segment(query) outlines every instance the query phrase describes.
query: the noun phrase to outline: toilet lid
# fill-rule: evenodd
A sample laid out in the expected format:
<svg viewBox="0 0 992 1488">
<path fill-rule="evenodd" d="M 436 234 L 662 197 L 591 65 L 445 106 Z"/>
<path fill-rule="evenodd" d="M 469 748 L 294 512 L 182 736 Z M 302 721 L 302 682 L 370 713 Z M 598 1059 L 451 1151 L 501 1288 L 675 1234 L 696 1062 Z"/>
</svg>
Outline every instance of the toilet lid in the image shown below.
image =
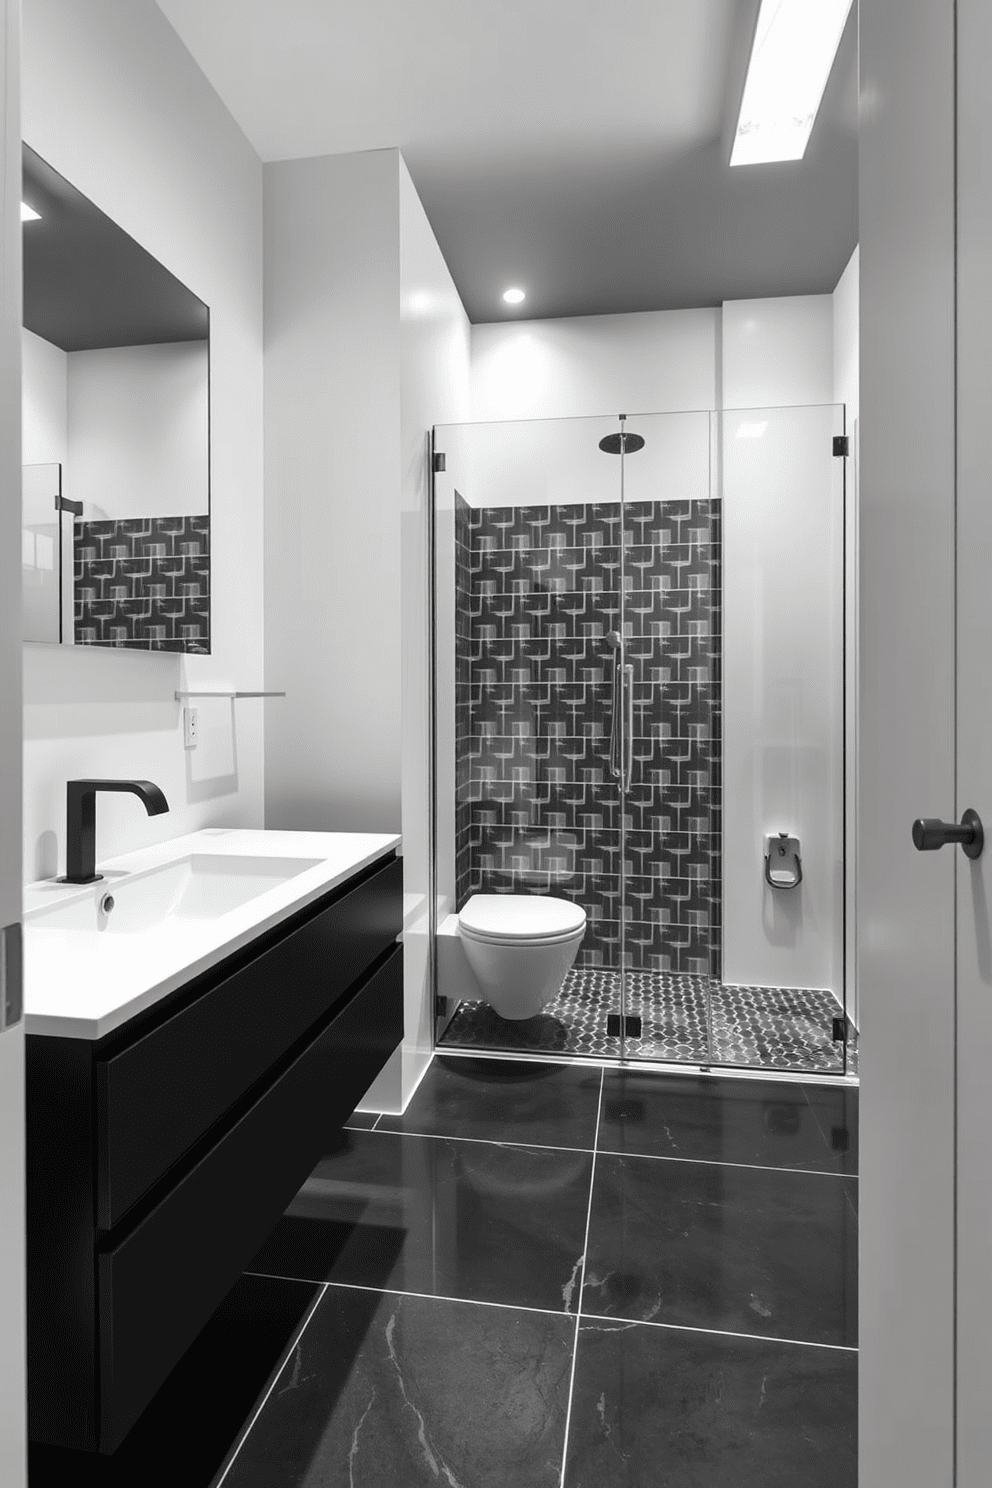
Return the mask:
<svg viewBox="0 0 992 1488">
<path fill-rule="evenodd" d="M 460 925 L 471 935 L 479 939 L 536 941 L 544 939 L 556 939 L 583 929 L 587 915 L 580 906 L 570 901 L 546 895 L 505 894 L 499 895 L 476 894 L 470 897 L 459 914 Z"/>
</svg>

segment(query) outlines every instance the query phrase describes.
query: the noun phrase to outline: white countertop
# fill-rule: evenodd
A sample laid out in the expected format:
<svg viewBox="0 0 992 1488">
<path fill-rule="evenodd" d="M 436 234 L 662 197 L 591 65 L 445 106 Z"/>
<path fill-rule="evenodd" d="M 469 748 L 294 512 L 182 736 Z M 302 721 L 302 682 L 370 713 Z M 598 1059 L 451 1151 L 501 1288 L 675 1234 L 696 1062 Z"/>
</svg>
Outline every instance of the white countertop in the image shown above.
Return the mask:
<svg viewBox="0 0 992 1488">
<path fill-rule="evenodd" d="M 130 875 L 161 867 L 199 853 L 214 856 L 320 859 L 319 863 L 215 919 L 168 921 L 137 933 L 110 935 L 93 931 L 32 926 L 32 912 L 92 895 L 94 889 L 45 880 L 24 887 L 25 1032 L 97 1040 L 388 853 L 399 848 L 400 837 L 383 834 L 275 831 L 213 828 L 194 833 L 97 864 L 106 881 L 96 887 L 106 892 Z"/>
</svg>

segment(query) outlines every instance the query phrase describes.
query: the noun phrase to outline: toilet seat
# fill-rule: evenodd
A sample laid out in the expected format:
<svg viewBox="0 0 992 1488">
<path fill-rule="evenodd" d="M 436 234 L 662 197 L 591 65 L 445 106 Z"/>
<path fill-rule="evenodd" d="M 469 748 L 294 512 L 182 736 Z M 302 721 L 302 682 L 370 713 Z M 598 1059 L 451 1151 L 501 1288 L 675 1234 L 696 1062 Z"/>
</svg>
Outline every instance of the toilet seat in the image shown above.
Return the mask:
<svg viewBox="0 0 992 1488">
<path fill-rule="evenodd" d="M 581 907 L 571 901 L 545 895 L 498 895 L 476 894 L 469 898 L 458 917 L 461 933 L 466 937 L 480 943 L 546 946 L 567 942 L 584 930 L 587 915 Z"/>
</svg>

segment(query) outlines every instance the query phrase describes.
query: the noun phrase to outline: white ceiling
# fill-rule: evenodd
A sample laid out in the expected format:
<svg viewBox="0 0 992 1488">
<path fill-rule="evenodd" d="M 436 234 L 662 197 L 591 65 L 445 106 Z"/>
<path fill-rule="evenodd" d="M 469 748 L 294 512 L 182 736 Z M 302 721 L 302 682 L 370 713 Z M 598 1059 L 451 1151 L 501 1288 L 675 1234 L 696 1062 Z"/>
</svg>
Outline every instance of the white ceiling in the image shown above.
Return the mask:
<svg viewBox="0 0 992 1488">
<path fill-rule="evenodd" d="M 510 318 L 499 294 L 511 282 L 528 288 L 528 300 L 514 318 L 697 306 L 750 295 L 823 292 L 832 289 L 857 239 L 857 136 L 856 42 L 853 12 L 804 162 L 730 170 L 727 162 L 759 0 L 157 0 L 161 7 L 264 161 L 394 146 L 401 147 L 472 321 Z"/>
</svg>

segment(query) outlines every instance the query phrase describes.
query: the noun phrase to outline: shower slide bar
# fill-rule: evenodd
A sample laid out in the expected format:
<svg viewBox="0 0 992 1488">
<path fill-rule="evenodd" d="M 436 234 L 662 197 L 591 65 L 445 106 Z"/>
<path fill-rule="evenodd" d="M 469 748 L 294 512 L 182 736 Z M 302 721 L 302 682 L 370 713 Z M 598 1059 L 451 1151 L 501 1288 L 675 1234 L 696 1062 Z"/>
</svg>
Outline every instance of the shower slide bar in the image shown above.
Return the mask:
<svg viewBox="0 0 992 1488">
<path fill-rule="evenodd" d="M 623 790 L 629 790 L 632 782 L 633 756 L 633 665 L 622 663 L 622 640 L 619 632 L 611 631 L 606 639 L 614 653 L 612 675 L 611 722 L 609 765 L 610 774 L 614 779 L 621 780 Z"/>
</svg>

